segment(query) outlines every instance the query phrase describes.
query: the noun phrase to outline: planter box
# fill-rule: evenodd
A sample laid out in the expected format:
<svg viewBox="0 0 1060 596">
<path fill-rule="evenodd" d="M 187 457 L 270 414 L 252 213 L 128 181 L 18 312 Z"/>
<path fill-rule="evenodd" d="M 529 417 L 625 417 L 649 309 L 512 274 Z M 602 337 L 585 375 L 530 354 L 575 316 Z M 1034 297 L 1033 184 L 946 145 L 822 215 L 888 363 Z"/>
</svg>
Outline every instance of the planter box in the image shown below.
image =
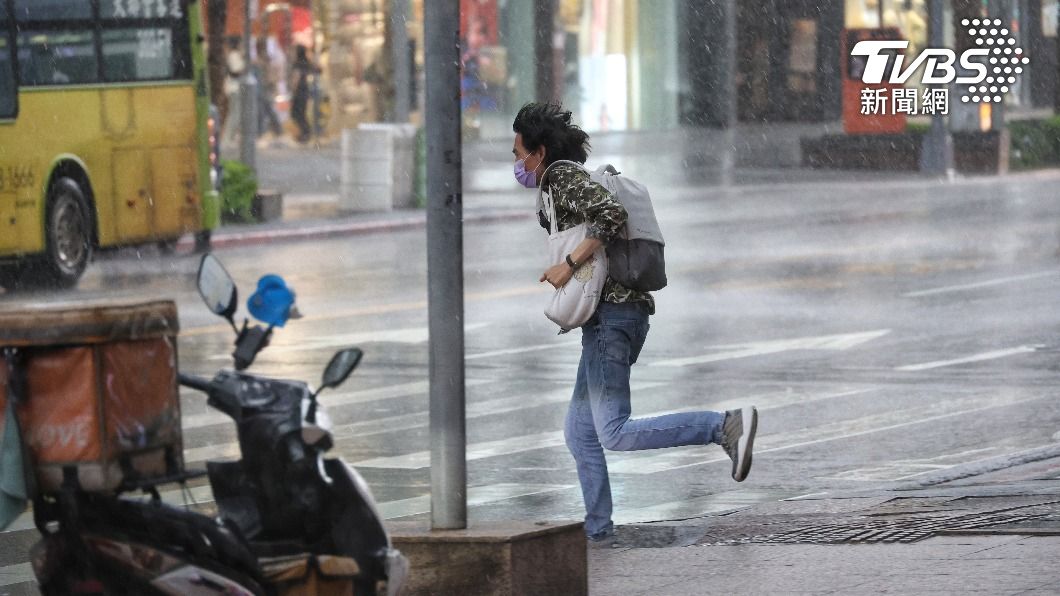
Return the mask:
<svg viewBox="0 0 1060 596">
<path fill-rule="evenodd" d="M 276 221 L 282 219 L 283 213 L 283 196 L 279 191 L 261 189 L 257 192 L 252 202 L 251 209 L 251 213 L 255 221 L 262 222 L 267 222 Z"/>
<path fill-rule="evenodd" d="M 804 167 L 860 170 L 897 171 L 919 171 L 924 135 L 920 133 L 905 133 L 894 135 L 827 135 L 819 137 L 801 139 L 802 163 Z M 1008 172 L 1009 138 L 1007 132 L 990 131 L 986 132 L 952 132 L 955 171 L 963 173 L 978 174 L 999 174 Z"/>
</svg>

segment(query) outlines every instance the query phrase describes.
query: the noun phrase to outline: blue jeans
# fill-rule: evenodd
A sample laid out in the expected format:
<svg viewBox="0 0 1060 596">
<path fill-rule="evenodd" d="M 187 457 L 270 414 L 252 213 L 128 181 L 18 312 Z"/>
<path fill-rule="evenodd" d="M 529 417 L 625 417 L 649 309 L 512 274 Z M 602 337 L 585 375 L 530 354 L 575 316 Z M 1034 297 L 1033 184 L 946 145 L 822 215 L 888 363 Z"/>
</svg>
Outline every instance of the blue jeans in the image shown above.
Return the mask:
<svg viewBox="0 0 1060 596">
<path fill-rule="evenodd" d="M 721 443 L 724 413 L 706 411 L 672 414 L 650 418 L 630 419 L 631 407 L 629 382 L 631 365 L 636 362 L 649 329 L 647 306 L 642 303 L 600 303 L 596 314 L 582 328 L 582 351 L 576 383 L 565 423 L 566 443 L 575 460 L 586 509 L 585 532 L 591 538 L 605 537 L 613 532 L 612 513 L 613 506 L 607 467 L 603 450 L 628 451 Z"/>
</svg>

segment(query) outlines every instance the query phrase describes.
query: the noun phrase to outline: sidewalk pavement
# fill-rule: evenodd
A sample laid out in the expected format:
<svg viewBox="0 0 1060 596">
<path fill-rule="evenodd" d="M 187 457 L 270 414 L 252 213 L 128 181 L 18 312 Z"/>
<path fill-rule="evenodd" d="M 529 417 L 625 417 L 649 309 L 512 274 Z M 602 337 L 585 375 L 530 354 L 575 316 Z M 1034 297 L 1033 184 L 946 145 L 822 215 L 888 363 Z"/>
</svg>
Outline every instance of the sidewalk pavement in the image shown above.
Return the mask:
<svg viewBox="0 0 1060 596">
<path fill-rule="evenodd" d="M 740 510 L 697 519 L 619 527 L 615 549 L 589 551 L 590 595 L 630 595 L 695 596 L 711 594 L 1060 594 L 1060 457 L 1022 467 L 1033 472 L 1031 478 L 986 483 L 991 473 L 971 482 L 949 482 L 946 486 L 865 491 L 811 496 L 753 506 Z M 1021 475 L 1004 470 L 992 473 L 1003 478 Z"/>
</svg>

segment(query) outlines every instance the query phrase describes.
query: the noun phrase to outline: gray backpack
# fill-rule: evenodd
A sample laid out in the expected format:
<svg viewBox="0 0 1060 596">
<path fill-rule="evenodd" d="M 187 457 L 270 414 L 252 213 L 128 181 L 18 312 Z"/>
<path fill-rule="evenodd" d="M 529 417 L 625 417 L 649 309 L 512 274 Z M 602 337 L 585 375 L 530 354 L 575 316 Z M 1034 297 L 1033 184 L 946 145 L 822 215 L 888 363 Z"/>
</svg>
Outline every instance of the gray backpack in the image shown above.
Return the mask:
<svg viewBox="0 0 1060 596">
<path fill-rule="evenodd" d="M 604 187 L 623 205 L 628 215 L 627 222 L 617 237 L 610 242 L 606 249 L 610 277 L 623 286 L 636 291 L 645 292 L 660 290 L 667 285 L 664 254 L 664 240 L 654 212 L 648 190 L 641 184 L 620 174 L 612 165 L 606 164 L 590 172 L 584 165 L 573 161 L 559 160 L 550 164 L 550 168 L 558 164 L 572 164 L 589 173 L 590 179 Z M 538 200 L 539 211 L 544 207 L 539 191 Z"/>
</svg>

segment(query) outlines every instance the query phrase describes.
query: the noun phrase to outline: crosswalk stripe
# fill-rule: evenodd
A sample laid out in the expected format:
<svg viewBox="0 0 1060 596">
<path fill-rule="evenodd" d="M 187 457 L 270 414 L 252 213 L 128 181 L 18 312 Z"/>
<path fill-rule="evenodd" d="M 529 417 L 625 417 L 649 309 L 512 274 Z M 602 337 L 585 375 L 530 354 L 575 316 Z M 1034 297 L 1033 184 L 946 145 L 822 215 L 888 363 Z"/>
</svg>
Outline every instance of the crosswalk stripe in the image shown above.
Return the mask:
<svg viewBox="0 0 1060 596">
<path fill-rule="evenodd" d="M 498 440 L 469 444 L 466 449 L 466 461 L 473 461 L 503 455 L 513 454 L 551 447 L 557 447 L 565 444 L 564 436 L 562 431 L 552 431 L 530 435 L 525 435 Z M 430 451 L 421 451 L 397 456 L 373 458 L 353 463 L 354 467 L 365 468 L 418 469 L 430 467 Z"/>
<path fill-rule="evenodd" d="M 429 304 L 425 301 L 410 301 L 410 302 L 370 305 L 342 311 L 327 311 L 317 314 L 305 314 L 299 322 L 303 323 L 313 321 L 329 321 L 362 316 L 372 316 L 397 312 L 412 311 L 421 311 L 426 312 Z M 505 289 L 485 292 L 465 292 L 465 302 L 492 302 L 500 299 L 524 296 L 543 293 L 543 288 L 539 285 L 518 286 Z M 180 335 L 186 337 L 218 333 L 226 334 L 232 332 L 229 324 L 213 324 L 183 329 Z"/>
<path fill-rule="evenodd" d="M 562 389 L 543 394 L 526 396 L 526 395 L 468 403 L 464 418 L 471 419 L 511 412 L 557 403 L 562 403 L 570 400 L 570 389 Z M 336 427 L 333 432 L 336 442 L 345 438 L 361 437 L 428 427 L 428 410 L 416 412 L 378 419 L 367 420 Z M 238 458 L 240 454 L 239 442 L 228 442 L 186 449 L 184 450 L 185 462 L 199 462 L 211 459 Z M 632 384 L 635 390 L 645 390 L 665 385 L 665 383 L 644 382 Z M 327 405 L 333 405 L 329 399 Z M 473 384 L 482 384 L 477 381 Z"/>
<path fill-rule="evenodd" d="M 323 393 L 319 400 L 328 408 L 334 408 L 354 404 L 381 400 L 401 398 L 418 395 L 426 396 L 429 392 L 429 381 L 414 381 L 405 383 L 355 391 L 345 392 Z M 225 423 L 233 423 L 229 417 L 218 411 L 211 410 L 202 414 L 182 417 L 182 428 L 186 430 Z M 464 381 L 466 387 L 478 386 L 493 382 L 485 379 L 468 379 Z"/>
<path fill-rule="evenodd" d="M 899 366 L 895 368 L 896 371 L 909 372 L 915 372 L 932 369 L 1004 358 L 1009 356 L 1021 354 L 1032 353 L 1044 347 L 1045 346 L 1020 346 L 1015 348 L 992 351 L 955 359 L 936 361 L 912 365 Z"/>
<path fill-rule="evenodd" d="M 309 350 L 318 350 L 342 348 L 373 343 L 423 344 L 429 340 L 429 327 L 414 327 L 416 328 L 394 329 L 348 333 L 330 333 L 326 335 L 292 337 L 271 341 L 266 357 L 272 359 L 294 353 L 303 353 Z M 467 323 L 464 332 L 469 333 L 489 326 L 489 323 Z M 213 361 L 231 361 L 231 354 L 218 354 L 208 358 Z"/>
<path fill-rule="evenodd" d="M 508 484 L 503 483 L 469 488 L 467 502 L 468 506 L 478 506 L 509 499 L 558 491 L 574 488 L 573 485 L 527 484 Z M 430 494 L 416 497 L 383 503 L 379 505 L 380 512 L 385 519 L 393 519 L 426 513 L 431 511 Z"/>
<path fill-rule="evenodd" d="M 468 403 L 466 408 L 465 419 L 472 419 L 511 412 L 558 403 L 567 403 L 571 397 L 571 388 L 566 388 L 530 396 L 521 395 Z M 423 410 L 415 412 L 377 419 L 361 421 L 336 427 L 333 432 L 336 441 L 346 438 L 370 436 L 380 434 L 424 428 L 428 425 L 428 410 Z M 645 390 L 666 385 L 666 383 L 633 383 L 634 390 Z"/>
<path fill-rule="evenodd" d="M 762 411 L 799 403 L 809 403 L 825 399 L 831 399 L 862 394 L 876 389 L 864 388 L 816 396 L 802 394 L 788 391 L 728 400 L 714 404 L 715 409 L 722 410 L 734 408 L 759 399 L 770 399 L 769 404 L 758 408 Z M 518 404 L 530 407 L 569 400 L 569 390 L 561 389 L 534 397 L 517 396 L 469 404 L 468 417 L 475 417 L 510 411 Z M 556 447 L 564 444 L 562 431 L 541 434 L 548 443 L 535 443 L 535 436 L 511 438 L 508 452 L 503 449 L 507 446 L 495 441 L 490 444 L 479 444 L 474 453 L 469 449 L 468 460 L 549 447 Z M 185 450 L 185 461 L 190 462 L 239 457 L 238 443 L 205 446 Z M 208 484 L 189 488 L 191 503 L 212 503 L 212 492 Z M 20 515 L 3 533 L 35 529 L 31 511 Z M 160 492 L 164 502 L 174 505 L 184 505 L 186 492 L 178 489 Z M 356 433 L 359 429 L 380 424 L 378 420 L 351 424 L 337 429 L 336 437 L 341 437 L 340 433 Z M 429 452 L 399 456 L 409 462 L 414 460 L 419 468 L 429 466 Z M 631 387 L 635 391 L 649 389 L 664 384 L 651 382 L 634 382 Z M 688 411 L 694 408 L 657 412 L 655 415 Z M 360 461 L 355 467 L 373 467 Z M 419 466 L 419 461 L 425 458 L 427 463 L 423 466 Z M 611 466 L 621 464 L 620 459 Z M 405 430 L 400 427 L 391 430 Z M 413 384 L 404 384 L 405 388 Z"/>
<path fill-rule="evenodd" d="M 909 298 L 921 297 L 968 290 L 989 287 L 1023 281 L 1027 281 L 1040 278 L 1057 276 L 1057 271 L 1046 271 L 1037 273 L 1008 277 L 972 283 L 911 292 L 903 294 L 902 297 Z"/>
<path fill-rule="evenodd" d="M 500 455 L 505 455 L 565 445 L 563 431 L 552 431 L 537 434 L 511 437 L 499 440 L 468 444 L 466 450 L 466 458 L 468 462 Z M 417 469 L 430 467 L 430 451 L 419 451 L 402 455 L 373 458 L 353 463 L 354 467 L 408 469 Z M 789 405 L 864 393 L 872 389 L 862 389 L 815 397 L 798 394 L 783 394 L 775 401 L 765 405 L 758 410 L 773 409 Z M 723 411 L 748 404 L 747 398 L 739 398 L 718 403 L 706 409 L 702 406 L 654 412 L 637 417 L 652 417 L 704 409 Z"/>
<path fill-rule="evenodd" d="M 832 441 L 856 437 L 1003 407 L 1007 407 L 1050 398 L 1036 397 L 1000 403 L 993 396 L 974 399 L 949 400 L 918 408 L 896 410 L 794 431 L 756 437 L 755 455 L 809 446 Z M 699 465 L 731 461 L 724 453 L 719 454 L 717 446 L 704 446 L 650 455 L 632 454 L 619 454 L 608 467 L 610 473 L 644 475 L 676 470 Z"/>
<path fill-rule="evenodd" d="M 31 564 L 27 562 L 0 567 L 0 586 L 6 586 L 28 582 L 35 582 L 36 579 Z"/>
<path fill-rule="evenodd" d="M 475 360 L 505 355 L 521 354 L 535 351 L 550 350 L 563 350 L 581 344 L 581 339 L 567 342 L 542 344 L 517 348 L 505 349 L 466 355 L 464 360 Z"/>
</svg>

